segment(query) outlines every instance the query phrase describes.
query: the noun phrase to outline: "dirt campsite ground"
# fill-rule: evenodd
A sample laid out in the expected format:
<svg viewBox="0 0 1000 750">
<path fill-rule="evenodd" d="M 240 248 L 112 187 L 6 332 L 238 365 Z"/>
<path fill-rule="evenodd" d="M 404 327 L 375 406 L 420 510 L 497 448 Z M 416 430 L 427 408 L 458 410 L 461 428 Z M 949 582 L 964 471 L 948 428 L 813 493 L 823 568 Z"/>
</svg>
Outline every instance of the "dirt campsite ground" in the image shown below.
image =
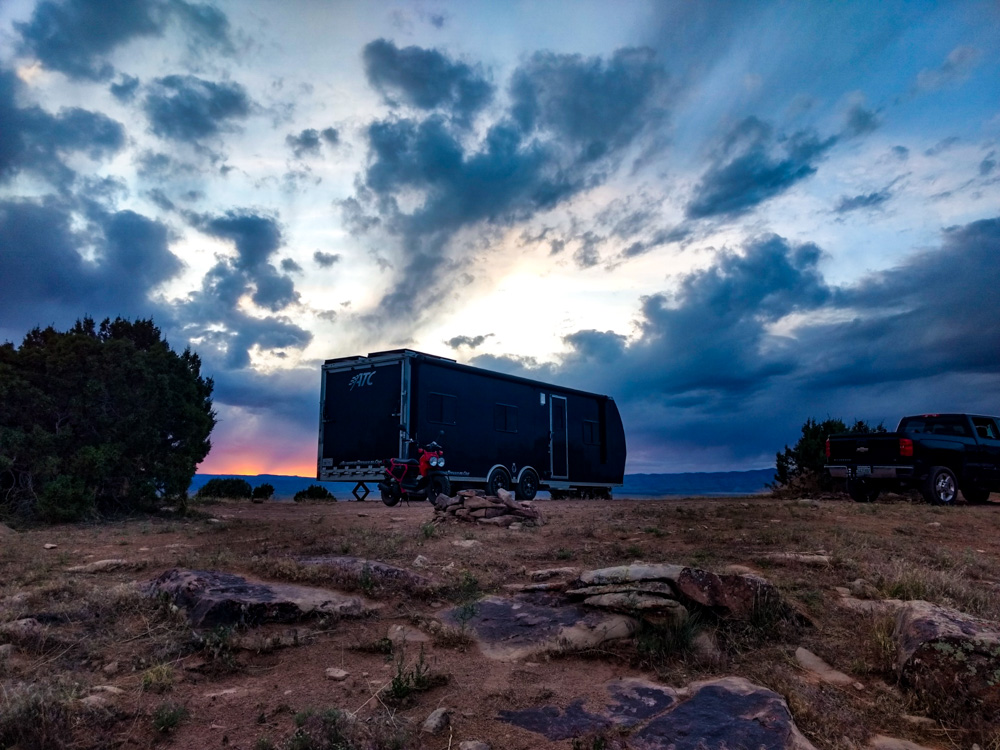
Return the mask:
<svg viewBox="0 0 1000 750">
<path fill-rule="evenodd" d="M 924 599 L 992 620 L 1000 620 L 1000 505 L 933 507 L 897 497 L 866 505 L 839 499 L 753 497 L 537 501 L 547 523 L 538 528 L 494 528 L 465 523 L 432 524 L 433 510 L 427 503 L 388 508 L 376 503 L 223 502 L 195 506 L 187 517 L 170 516 L 4 532 L 0 540 L 0 634 L 0 687 L 0 746 L 83 748 L 127 747 L 218 748 L 404 747 L 443 750 L 478 741 L 495 750 L 615 747 L 627 732 L 550 739 L 501 718 L 531 707 L 581 705 L 584 710 L 600 710 L 607 683 L 634 676 L 677 688 L 699 680 L 736 674 L 782 695 L 799 730 L 818 748 L 863 747 L 880 734 L 935 748 L 997 745 L 994 729 L 967 717 L 942 720 L 897 682 L 891 616 L 843 606 L 846 586 L 866 599 Z M 510 596 L 513 584 L 531 584 L 533 570 L 571 567 L 581 571 L 636 562 L 679 564 L 714 571 L 744 565 L 775 585 L 807 624 L 741 629 L 705 621 L 670 640 L 623 640 L 572 653 L 553 653 L 506 661 L 486 657 L 463 616 L 441 624 L 447 611 L 473 616 L 483 596 Z M 255 628 L 196 628 L 166 598 L 147 595 L 145 584 L 172 568 L 225 572 L 256 580 L 330 588 L 362 598 L 373 610 L 361 617 L 328 617 Z M 364 575 L 351 579 L 301 562 L 326 555 L 384 562 L 431 579 L 429 590 L 388 584 Z M 324 745 L 307 730 L 324 716 L 335 716 L 367 744 Z M 794 653 L 802 646 L 851 678 L 851 684 L 828 684 L 801 666 Z M 437 708 L 450 709 L 450 725 L 432 735 L 420 726 Z M 697 629 L 709 630 L 719 650 L 711 655 L 690 646 Z M 38 624 L 20 632 L 10 624 L 28 620 Z"/>
</svg>

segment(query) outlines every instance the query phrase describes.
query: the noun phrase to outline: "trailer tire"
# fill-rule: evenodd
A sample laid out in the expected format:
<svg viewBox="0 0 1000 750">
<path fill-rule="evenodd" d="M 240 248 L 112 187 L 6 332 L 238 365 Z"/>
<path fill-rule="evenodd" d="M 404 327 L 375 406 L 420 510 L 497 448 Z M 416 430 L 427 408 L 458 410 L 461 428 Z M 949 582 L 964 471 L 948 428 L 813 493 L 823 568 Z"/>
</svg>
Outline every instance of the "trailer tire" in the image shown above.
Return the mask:
<svg viewBox="0 0 1000 750">
<path fill-rule="evenodd" d="M 536 472 L 529 468 L 522 471 L 517 487 L 517 499 L 528 501 L 533 500 L 537 494 L 539 487 L 539 478 Z"/>
<path fill-rule="evenodd" d="M 504 467 L 496 467 L 490 474 L 487 480 L 486 487 L 486 494 L 492 496 L 496 496 L 499 489 L 509 490 L 512 482 L 510 473 Z"/>
</svg>

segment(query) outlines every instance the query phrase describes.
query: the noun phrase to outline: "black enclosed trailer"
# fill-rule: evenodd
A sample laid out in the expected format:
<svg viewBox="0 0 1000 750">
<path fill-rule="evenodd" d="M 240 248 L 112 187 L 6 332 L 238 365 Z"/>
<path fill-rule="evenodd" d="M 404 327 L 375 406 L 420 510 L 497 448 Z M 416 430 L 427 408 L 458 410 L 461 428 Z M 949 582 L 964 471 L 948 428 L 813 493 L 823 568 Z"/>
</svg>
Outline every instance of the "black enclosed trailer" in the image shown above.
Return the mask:
<svg viewBox="0 0 1000 750">
<path fill-rule="evenodd" d="M 613 398 L 464 365 L 448 359 L 406 349 L 327 360 L 322 369 L 317 479 L 324 481 L 367 483 L 381 480 L 383 460 L 393 457 L 417 457 L 409 439 L 422 446 L 434 440 L 444 447 L 447 472 L 453 488 L 480 487 L 493 494 L 501 487 L 515 490 L 519 499 L 530 499 L 538 489 L 547 489 L 555 496 L 570 493 L 597 497 L 610 495 L 611 488 L 622 484 L 626 457 L 625 435 L 619 412 Z"/>
</svg>

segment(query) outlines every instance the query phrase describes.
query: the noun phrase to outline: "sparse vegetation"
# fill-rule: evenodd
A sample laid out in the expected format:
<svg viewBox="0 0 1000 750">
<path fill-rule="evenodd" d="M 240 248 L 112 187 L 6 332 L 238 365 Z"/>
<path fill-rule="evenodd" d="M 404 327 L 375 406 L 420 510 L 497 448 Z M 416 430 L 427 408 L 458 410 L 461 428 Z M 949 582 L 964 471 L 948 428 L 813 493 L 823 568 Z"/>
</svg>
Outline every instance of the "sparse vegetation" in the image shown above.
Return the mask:
<svg viewBox="0 0 1000 750">
<path fill-rule="evenodd" d="M 152 725 L 155 731 L 161 734 L 169 734 L 175 731 L 184 719 L 186 719 L 189 713 L 186 707 L 177 703 L 169 702 L 165 702 L 156 707 L 152 716 Z"/>
<path fill-rule="evenodd" d="M 222 477 L 213 477 L 195 493 L 197 499 L 219 499 L 223 498 L 236 499 L 249 499 L 253 491 L 251 486 L 245 479 L 233 477 L 226 478 Z"/>
<path fill-rule="evenodd" d="M 446 684 L 448 680 L 446 676 L 432 673 L 429 665 L 426 660 L 424 648 L 421 646 L 418 657 L 412 666 L 407 666 L 405 656 L 405 650 L 401 648 L 396 654 L 395 663 L 396 671 L 390 682 L 382 691 L 380 697 L 388 706 L 402 706 L 407 705 L 413 701 L 416 694 L 427 691 L 435 687 Z"/>
<path fill-rule="evenodd" d="M 264 483 L 254 488 L 252 494 L 252 499 L 258 500 L 267 500 L 273 498 L 275 491 L 274 486 L 268 483 Z"/>
<path fill-rule="evenodd" d="M 319 485 L 311 485 L 305 489 L 296 492 L 292 499 L 296 502 L 300 502 L 310 500 L 315 500 L 334 501 L 336 497 L 326 488 Z"/>
<path fill-rule="evenodd" d="M 892 498 L 875 508 L 831 500 L 806 506 L 790 499 L 743 499 L 619 502 L 613 520 L 601 521 L 593 504 L 560 503 L 537 536 L 483 528 L 469 531 L 481 543 L 470 550 L 454 548 L 455 534 L 423 535 L 421 507 L 396 511 L 407 520 L 392 523 L 357 505 L 242 506 L 238 522 L 210 525 L 183 518 L 145 518 L 107 525 L 62 526 L 56 538 L 47 529 L 6 537 L 0 545 L 0 627 L 19 618 L 38 617 L 41 629 L 0 634 L 0 642 L 14 645 L 14 655 L 0 663 L 0 747 L 98 748 L 132 732 L 138 743 L 196 746 L 206 717 L 190 722 L 166 709 L 201 706 L 201 696 L 253 678 L 279 687 L 268 691 L 251 734 L 230 741 L 238 746 L 288 749 L 292 742 L 319 743 L 325 735 L 323 709 L 293 728 L 285 690 L 302 706 L 338 706 L 341 749 L 407 748 L 406 719 L 419 719 L 446 699 L 461 711 L 567 705 L 579 679 L 602 680 L 609 675 L 644 676 L 674 687 L 726 674 L 741 675 L 786 697 L 799 727 L 817 747 L 837 747 L 843 736 L 862 747 L 873 730 L 933 746 L 937 735 L 899 720 L 901 713 L 940 715 L 897 682 L 894 615 L 860 615 L 839 606 L 835 587 L 849 586 L 860 598 L 919 597 L 985 618 L 1000 619 L 994 583 L 1000 579 L 1000 544 L 987 532 L 997 521 L 993 507 L 934 508 Z M 489 621 L 479 617 L 485 592 L 508 597 L 504 584 L 530 582 L 530 570 L 553 566 L 560 550 L 572 551 L 572 566 L 586 569 L 630 562 L 637 543 L 646 561 L 697 565 L 719 573 L 732 562 L 754 567 L 819 627 L 802 626 L 776 602 L 760 601 L 749 623 L 706 617 L 674 627 L 644 625 L 637 638 L 559 657 L 559 669 L 551 672 L 547 661 L 517 672 L 515 688 L 486 687 L 475 676 L 492 667 L 476 645 Z M 361 574 L 300 562 L 304 557 L 337 555 L 345 545 L 358 557 L 406 567 L 420 553 L 433 562 L 420 573 L 434 577 L 442 587 L 426 598 L 387 583 L 371 568 L 365 579 L 379 610 L 372 618 L 275 625 L 256 630 L 193 630 L 170 597 L 150 598 L 136 584 L 170 567 L 219 568 L 264 579 L 361 592 Z M 801 644 L 866 686 L 862 691 L 806 683 L 792 655 Z M 994 750 L 995 728 L 958 713 L 944 721 L 955 745 Z M 386 635 L 389 624 L 403 621 L 429 635 L 421 658 L 415 642 L 404 653 Z M 89 559 L 128 558 L 130 566 L 96 575 L 66 574 L 63 569 Z M 578 748 L 616 748 L 625 738 L 616 730 L 578 738 Z M 770 557 L 773 552 L 824 554 L 831 562 L 820 565 Z M 107 702 L 90 708 L 80 702 L 98 685 L 119 686 L 127 695 L 93 692 Z M 305 658 L 308 678 L 291 684 L 283 664 Z M 351 674 L 343 683 L 323 680 L 324 667 L 341 667 Z M 499 748 L 508 725 L 498 724 L 497 735 L 485 729 L 482 739 Z M 432 690 L 447 674 L 451 681 L 447 690 Z M 162 706 L 163 732 L 151 720 Z M 54 551 L 39 550 L 51 538 L 60 544 Z M 448 610 L 452 626 L 439 622 Z M 146 564 L 138 574 L 131 561 Z"/>
</svg>

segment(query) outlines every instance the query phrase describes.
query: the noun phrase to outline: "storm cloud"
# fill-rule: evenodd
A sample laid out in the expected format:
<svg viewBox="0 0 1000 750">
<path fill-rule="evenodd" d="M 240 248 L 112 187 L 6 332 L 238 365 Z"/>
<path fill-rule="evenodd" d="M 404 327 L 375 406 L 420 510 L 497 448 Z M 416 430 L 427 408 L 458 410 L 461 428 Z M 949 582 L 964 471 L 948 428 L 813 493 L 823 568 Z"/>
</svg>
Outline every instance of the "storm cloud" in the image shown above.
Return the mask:
<svg viewBox="0 0 1000 750">
<path fill-rule="evenodd" d="M 816 164 L 837 141 L 836 135 L 822 139 L 813 131 L 799 131 L 789 136 L 777 135 L 771 125 L 751 116 L 738 123 L 724 138 L 709 168 L 702 177 L 685 209 L 686 216 L 691 219 L 738 215 L 749 211 L 815 173 L 817 169 Z"/>
<path fill-rule="evenodd" d="M 368 81 L 390 103 L 400 102 L 422 110 L 444 109 L 460 123 L 467 124 L 475 114 L 493 99 L 494 88 L 481 71 L 465 63 L 453 61 L 437 50 L 411 46 L 400 49 L 392 42 L 385 39 L 377 39 L 366 45 L 363 51 L 363 60 Z"/>
<path fill-rule="evenodd" d="M 376 121 L 367 126 L 369 160 L 362 178 L 363 186 L 348 205 L 357 225 L 381 226 L 400 238 L 405 282 L 385 295 L 380 305 L 381 314 L 397 318 L 412 312 L 423 291 L 440 281 L 456 231 L 473 224 L 510 225 L 553 207 L 584 190 L 600 184 L 607 174 L 601 166 L 630 146 L 646 127 L 656 127 L 666 115 L 661 105 L 667 78 L 650 49 L 624 49 L 606 59 L 548 53 L 535 55 L 514 72 L 511 81 L 511 108 L 486 129 L 480 143 L 470 143 L 465 132 L 437 111 L 421 119 L 397 118 Z M 593 242 L 578 253 L 577 262 L 585 266 L 599 262 Z M 436 105 L 451 105 L 459 115 L 468 111 L 458 99 L 441 96 L 432 99 Z M 401 198 L 415 193 L 422 197 L 417 208 L 402 209 Z M 385 50 L 384 43 L 367 49 Z"/>
<path fill-rule="evenodd" d="M 172 75 L 156 79 L 145 96 L 143 108 L 149 120 L 152 131 L 160 137 L 176 141 L 195 142 L 233 127 L 233 123 L 246 118 L 250 113 L 251 101 L 242 85 L 232 82 L 212 82 L 190 75 Z"/>
<path fill-rule="evenodd" d="M 176 19 L 202 43 L 224 50 L 231 49 L 228 20 L 224 14 L 211 6 L 189 3 L 181 0 L 45 0 L 36 5 L 29 22 L 14 24 L 21 37 L 22 51 L 33 55 L 47 67 L 65 74 L 71 78 L 101 81 L 111 79 L 115 69 L 108 58 L 115 49 L 135 39 L 151 36 L 162 36 L 169 21 Z"/>
<path fill-rule="evenodd" d="M 18 98 L 24 86 L 13 72 L 0 68 L 0 120 L 3 124 L 0 134 L 0 182 L 20 172 L 29 172 L 46 178 L 55 186 L 66 189 L 75 177 L 75 171 L 65 164 L 65 156 L 74 153 L 81 153 L 95 160 L 110 156 L 122 148 L 125 142 L 125 132 L 121 124 L 105 115 L 76 107 L 63 109 L 54 115 L 37 106 L 18 106 Z"/>
<path fill-rule="evenodd" d="M 169 249 L 170 232 L 163 224 L 131 211 L 104 211 L 92 207 L 87 224 L 78 228 L 74 205 L 58 199 L 40 200 L 9 200 L 0 203 L 0 317 L 3 322 L 3 335 L 14 337 L 25 328 L 52 323 L 66 325 L 86 313 L 96 317 L 118 315 L 147 316 L 161 307 L 150 295 L 160 284 L 176 276 L 184 265 Z M 47 309 L 48 318 L 38 319 L 37 309 Z M 93 260 L 87 260 L 82 254 L 84 250 L 92 250 Z"/>
</svg>

